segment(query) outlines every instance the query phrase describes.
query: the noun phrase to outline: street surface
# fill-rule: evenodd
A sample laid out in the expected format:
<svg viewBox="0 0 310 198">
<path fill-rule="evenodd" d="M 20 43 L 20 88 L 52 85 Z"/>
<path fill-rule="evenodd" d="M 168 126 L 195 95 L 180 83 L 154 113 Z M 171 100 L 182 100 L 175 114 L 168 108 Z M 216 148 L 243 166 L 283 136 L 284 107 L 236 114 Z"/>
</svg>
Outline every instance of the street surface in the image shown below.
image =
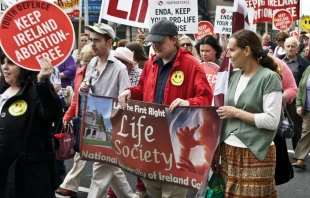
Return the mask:
<svg viewBox="0 0 310 198">
<path fill-rule="evenodd" d="M 307 163 L 309 168 L 305 170 L 301 170 L 294 168 L 295 174 L 294 178 L 289 182 L 283 185 L 277 186 L 278 194 L 279 198 L 310 198 L 310 159 L 308 156 Z M 87 198 L 87 196 L 92 176 L 92 166 L 93 162 L 88 162 L 85 167 L 82 174 L 80 185 L 80 190 L 78 194 L 78 198 Z M 127 179 L 131 186 L 135 191 L 136 180 L 136 176 L 130 174 L 126 173 Z M 291 139 L 287 140 L 287 144 L 289 152 L 289 157 L 292 163 L 296 161 L 292 159 L 293 154 L 292 150 Z M 73 165 L 73 160 L 66 160 L 67 173 Z M 195 191 L 188 191 L 187 198 L 195 198 Z M 62 196 L 56 195 L 57 198 L 65 198 Z M 149 195 L 148 198 L 152 198 Z"/>
</svg>

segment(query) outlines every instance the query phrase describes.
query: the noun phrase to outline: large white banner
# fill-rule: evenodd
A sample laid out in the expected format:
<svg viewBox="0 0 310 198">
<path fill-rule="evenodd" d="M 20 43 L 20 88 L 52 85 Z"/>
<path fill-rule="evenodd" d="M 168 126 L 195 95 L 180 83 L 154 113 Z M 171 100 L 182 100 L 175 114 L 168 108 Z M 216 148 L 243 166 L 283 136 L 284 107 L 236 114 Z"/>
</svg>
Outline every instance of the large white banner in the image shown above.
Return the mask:
<svg viewBox="0 0 310 198">
<path fill-rule="evenodd" d="M 150 27 L 157 21 L 163 18 L 165 18 L 173 22 L 177 25 L 179 34 L 191 34 L 198 33 L 198 7 L 197 0 L 149 0 L 149 17 Z"/>
<path fill-rule="evenodd" d="M 225 34 L 231 34 L 232 32 L 232 17 L 234 9 L 233 7 L 225 6 L 217 6 L 216 9 L 215 19 L 214 28 L 214 33 Z"/>
<path fill-rule="evenodd" d="M 190 34 L 198 32 L 198 7 L 197 0 L 104 0 L 102 4 L 101 12 L 100 17 L 104 19 L 112 22 L 136 27 L 143 28 L 151 28 L 152 24 L 161 19 L 165 18 L 177 24 L 179 34 Z"/>
<path fill-rule="evenodd" d="M 147 20 L 147 13 L 149 5 L 149 4 L 148 0 L 103 0 L 102 5 L 100 16 L 101 17 L 106 20 L 117 23 L 136 27 L 143 28 L 149 28 L 149 20 Z"/>
</svg>

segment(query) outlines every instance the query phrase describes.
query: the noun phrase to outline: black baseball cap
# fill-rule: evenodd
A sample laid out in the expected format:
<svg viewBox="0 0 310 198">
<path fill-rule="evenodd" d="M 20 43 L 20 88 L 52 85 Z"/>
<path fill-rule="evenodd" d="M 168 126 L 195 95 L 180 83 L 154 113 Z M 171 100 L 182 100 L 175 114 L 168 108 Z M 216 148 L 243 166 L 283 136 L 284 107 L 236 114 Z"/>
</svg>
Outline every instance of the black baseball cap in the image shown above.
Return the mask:
<svg viewBox="0 0 310 198">
<path fill-rule="evenodd" d="M 177 26 L 172 22 L 166 19 L 162 19 L 153 24 L 148 35 L 144 41 L 147 42 L 159 42 L 166 38 L 168 36 L 176 36 L 178 35 Z"/>
</svg>

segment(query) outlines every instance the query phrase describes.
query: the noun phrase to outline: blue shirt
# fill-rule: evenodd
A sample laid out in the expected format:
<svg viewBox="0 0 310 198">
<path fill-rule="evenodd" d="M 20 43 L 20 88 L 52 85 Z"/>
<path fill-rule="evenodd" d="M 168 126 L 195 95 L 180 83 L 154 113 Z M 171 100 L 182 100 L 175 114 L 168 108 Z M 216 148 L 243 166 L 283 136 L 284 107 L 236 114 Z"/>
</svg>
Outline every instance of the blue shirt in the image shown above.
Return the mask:
<svg viewBox="0 0 310 198">
<path fill-rule="evenodd" d="M 159 70 L 158 73 L 156 86 L 155 93 L 154 103 L 161 104 L 164 98 L 164 91 L 166 86 L 167 80 L 169 76 L 171 70 L 173 66 L 173 64 L 176 58 L 177 54 L 168 62 L 169 63 L 164 64 L 162 58 L 156 57 L 154 61 L 154 62 L 158 62 L 159 66 Z"/>
</svg>

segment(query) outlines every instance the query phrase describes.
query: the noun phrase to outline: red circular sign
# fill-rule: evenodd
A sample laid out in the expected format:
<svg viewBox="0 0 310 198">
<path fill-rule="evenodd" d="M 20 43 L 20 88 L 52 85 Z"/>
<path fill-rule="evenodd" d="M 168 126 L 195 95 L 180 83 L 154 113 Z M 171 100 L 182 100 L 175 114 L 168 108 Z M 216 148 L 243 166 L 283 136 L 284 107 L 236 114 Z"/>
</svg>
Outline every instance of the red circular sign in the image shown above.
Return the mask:
<svg viewBox="0 0 310 198">
<path fill-rule="evenodd" d="M 40 59 L 45 58 L 49 58 L 52 62 L 52 66 L 57 66 L 67 59 L 71 52 L 74 42 L 74 31 L 73 26 L 68 16 L 57 6 L 51 3 L 44 1 L 23 1 L 14 5 L 6 10 L 1 20 L 1 32 L 0 36 L 1 46 L 6 55 L 16 64 L 27 69 L 37 71 L 41 69 L 39 62 Z"/>
<path fill-rule="evenodd" d="M 206 74 L 207 79 L 212 89 L 213 92 L 215 88 L 216 78 L 217 80 L 218 71 L 220 67 L 216 64 L 212 62 L 204 62 L 203 61 L 202 66 Z"/>
<path fill-rule="evenodd" d="M 214 28 L 212 24 L 210 22 L 206 21 L 202 21 L 198 23 L 198 34 L 194 34 L 196 41 L 198 41 L 203 37 L 206 35 L 210 34 L 213 35 L 214 33 Z"/>
<path fill-rule="evenodd" d="M 276 28 L 280 30 L 287 30 L 291 27 L 293 20 L 292 16 L 291 16 L 290 12 L 289 12 L 285 10 L 281 10 L 279 11 L 275 14 L 273 19 L 273 23 Z"/>
</svg>

